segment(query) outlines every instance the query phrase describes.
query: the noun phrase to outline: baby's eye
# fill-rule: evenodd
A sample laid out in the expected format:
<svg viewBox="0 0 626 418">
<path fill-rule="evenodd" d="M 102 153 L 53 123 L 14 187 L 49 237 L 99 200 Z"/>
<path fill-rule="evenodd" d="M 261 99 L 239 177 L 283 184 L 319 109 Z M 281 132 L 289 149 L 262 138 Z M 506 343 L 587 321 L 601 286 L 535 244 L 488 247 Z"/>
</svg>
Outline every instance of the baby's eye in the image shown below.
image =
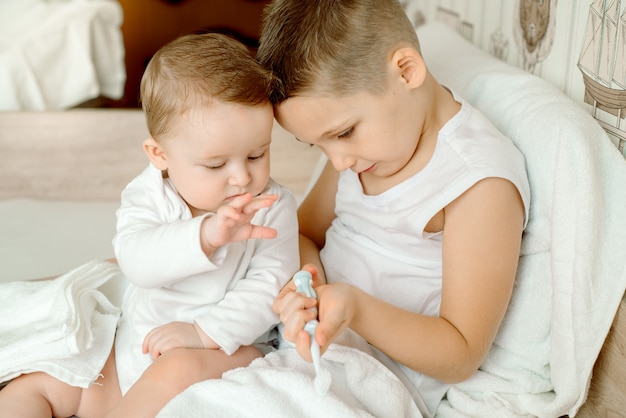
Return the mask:
<svg viewBox="0 0 626 418">
<path fill-rule="evenodd" d="M 211 170 L 216 170 L 221 168 L 225 166 L 225 163 L 223 163 L 219 164 L 205 165 L 205 167 Z"/>
<path fill-rule="evenodd" d="M 351 127 L 346 131 L 338 135 L 338 138 L 341 139 L 349 138 L 353 133 L 354 131 L 354 127 Z"/>
</svg>

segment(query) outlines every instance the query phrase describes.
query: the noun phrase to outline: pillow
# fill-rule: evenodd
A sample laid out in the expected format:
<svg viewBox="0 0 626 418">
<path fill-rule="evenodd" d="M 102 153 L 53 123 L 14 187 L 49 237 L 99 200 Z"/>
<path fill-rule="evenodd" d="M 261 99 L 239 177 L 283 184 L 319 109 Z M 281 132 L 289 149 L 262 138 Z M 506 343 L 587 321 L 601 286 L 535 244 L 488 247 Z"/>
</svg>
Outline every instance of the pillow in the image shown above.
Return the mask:
<svg viewBox="0 0 626 418">
<path fill-rule="evenodd" d="M 626 288 L 626 271 L 623 261 L 623 250 L 626 246 L 626 218 L 623 214 L 626 207 L 626 163 L 605 132 L 584 107 L 544 80 L 498 60 L 474 46 L 444 24 L 429 24 L 418 29 L 423 55 L 428 68 L 438 81 L 453 90 L 487 116 L 505 135 L 509 136 L 525 156 L 531 189 L 530 218 L 524 234 L 515 289 L 508 311 L 485 362 L 473 377 L 451 388 L 438 410 L 439 416 L 478 415 L 552 417 L 576 413 L 584 401 L 592 369 Z"/>
</svg>

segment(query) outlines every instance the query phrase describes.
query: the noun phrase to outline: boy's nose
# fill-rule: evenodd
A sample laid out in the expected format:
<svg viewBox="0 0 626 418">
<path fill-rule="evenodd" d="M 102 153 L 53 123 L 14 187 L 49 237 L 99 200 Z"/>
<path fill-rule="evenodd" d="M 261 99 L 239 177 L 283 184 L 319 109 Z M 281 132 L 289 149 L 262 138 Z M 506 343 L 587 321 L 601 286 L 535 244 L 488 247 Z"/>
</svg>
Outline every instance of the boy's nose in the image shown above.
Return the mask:
<svg viewBox="0 0 626 418">
<path fill-rule="evenodd" d="M 334 155 L 333 157 L 329 156 L 329 158 L 334 167 L 338 171 L 343 171 L 352 167 L 356 162 L 354 158 L 349 156 L 341 155 Z"/>
</svg>

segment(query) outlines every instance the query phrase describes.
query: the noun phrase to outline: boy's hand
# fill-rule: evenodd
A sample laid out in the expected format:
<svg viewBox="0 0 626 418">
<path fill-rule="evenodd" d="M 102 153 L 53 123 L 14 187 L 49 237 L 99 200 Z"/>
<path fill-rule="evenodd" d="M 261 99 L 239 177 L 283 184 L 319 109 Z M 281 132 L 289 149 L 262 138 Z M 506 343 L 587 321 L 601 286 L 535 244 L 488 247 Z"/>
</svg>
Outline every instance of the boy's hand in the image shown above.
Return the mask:
<svg viewBox="0 0 626 418">
<path fill-rule="evenodd" d="M 357 290 L 355 287 L 344 283 L 332 283 L 334 284 L 320 286 L 315 289 L 318 296 L 318 318 L 319 324 L 316 329 L 315 338 L 320 348 L 320 354 L 324 353 L 328 347 L 345 329 L 349 327 L 355 315 L 355 294 Z M 302 357 L 308 361 L 312 361 L 310 353 L 310 338 L 308 333 L 302 329 L 297 335 L 295 342 L 297 351 Z"/>
<path fill-rule="evenodd" d="M 348 310 L 344 309 L 344 299 L 348 299 L 348 293 L 343 285 L 324 285 L 315 265 L 306 264 L 302 269 L 310 272 L 313 279 L 313 286 L 318 296 L 317 300 L 295 292 L 296 287 L 292 279 L 285 285 L 273 303 L 273 311 L 279 315 L 281 322 L 285 325 L 283 335 L 287 340 L 295 343 L 298 353 L 307 361 L 311 362 L 310 347 L 311 342 L 309 334 L 304 329 L 305 324 L 309 321 L 316 318 L 316 314 L 311 308 L 318 306 L 320 323 L 317 328 L 315 337 L 323 354 L 327 347 L 348 325 L 352 317 L 348 314 L 352 309 Z"/>
<path fill-rule="evenodd" d="M 196 328 L 195 324 L 183 322 L 172 322 L 165 325 L 157 327 L 150 331 L 144 339 L 142 350 L 144 354 L 149 352 L 153 360 L 168 351 L 174 348 L 221 348 L 214 343 L 214 346 L 206 346 L 207 341 L 213 342 L 207 335 L 200 335 L 200 331 Z"/>
<path fill-rule="evenodd" d="M 230 242 L 242 241 L 249 239 L 271 239 L 277 237 L 277 230 L 270 228 L 251 224 L 250 222 L 258 210 L 268 207 L 274 204 L 278 197 L 277 195 L 260 195 L 253 198 L 250 192 L 237 197 L 227 204 L 220 207 L 217 211 L 215 215 L 205 218 L 202 224 L 201 235 L 201 243 L 203 251 L 208 255 L 212 254 L 215 249 Z"/>
</svg>

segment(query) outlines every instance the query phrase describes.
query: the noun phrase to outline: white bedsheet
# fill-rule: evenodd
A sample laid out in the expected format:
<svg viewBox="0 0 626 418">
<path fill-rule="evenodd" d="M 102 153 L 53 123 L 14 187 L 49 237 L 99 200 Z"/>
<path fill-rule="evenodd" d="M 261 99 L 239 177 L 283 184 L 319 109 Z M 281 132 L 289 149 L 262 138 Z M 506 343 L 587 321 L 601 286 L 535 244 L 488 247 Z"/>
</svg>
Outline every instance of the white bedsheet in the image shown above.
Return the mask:
<svg viewBox="0 0 626 418">
<path fill-rule="evenodd" d="M 90 260 L 114 258 L 114 254 L 111 242 L 115 232 L 115 212 L 119 206 L 119 201 L 82 201 L 31 199 L 0 199 L 0 276 L 0 282 L 37 279 L 61 275 Z"/>
<path fill-rule="evenodd" d="M 0 110 L 62 110 L 100 96 L 117 99 L 122 97 L 126 77 L 124 59 L 124 47 L 121 29 L 123 15 L 121 7 L 116 0 L 2 0 L 0 6 Z"/>
</svg>

